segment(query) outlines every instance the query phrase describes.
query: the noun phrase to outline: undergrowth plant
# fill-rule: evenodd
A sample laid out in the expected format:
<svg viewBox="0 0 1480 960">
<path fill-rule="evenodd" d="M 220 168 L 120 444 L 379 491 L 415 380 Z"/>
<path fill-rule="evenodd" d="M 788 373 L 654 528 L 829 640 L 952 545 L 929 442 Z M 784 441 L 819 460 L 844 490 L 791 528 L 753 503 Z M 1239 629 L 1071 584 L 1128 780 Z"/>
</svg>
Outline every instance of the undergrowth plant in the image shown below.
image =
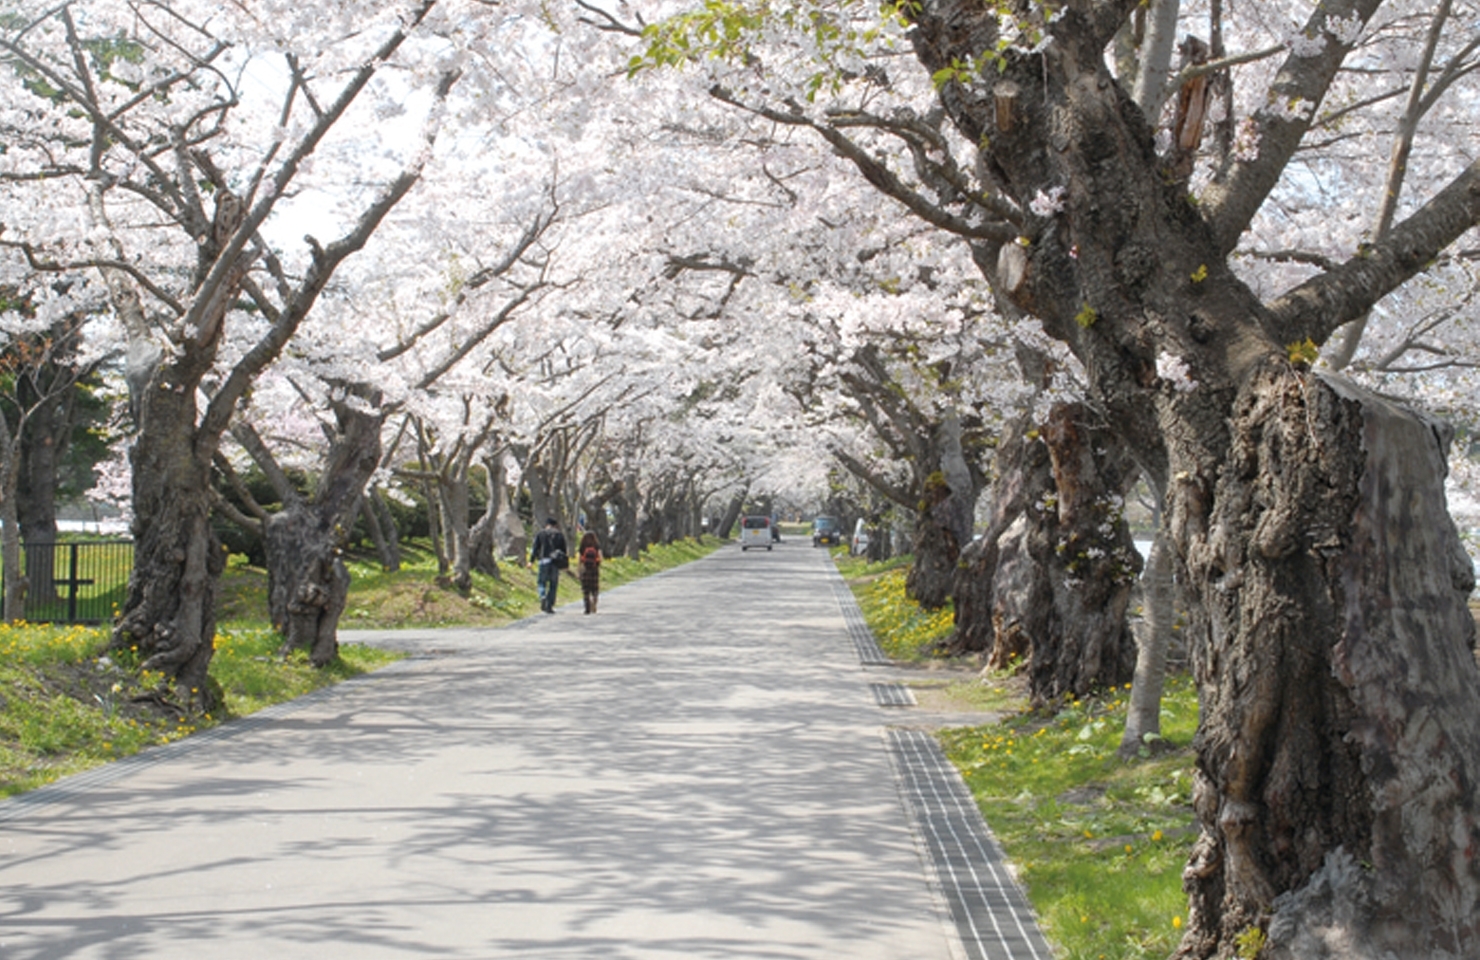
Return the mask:
<svg viewBox="0 0 1480 960">
<path fill-rule="evenodd" d="M 838 568 L 852 588 L 865 620 L 883 652 L 892 660 L 915 661 L 928 658 L 937 642 L 946 638 L 954 627 L 954 608 L 951 603 L 935 611 L 924 610 L 906 594 L 905 582 L 910 558 L 905 556 L 878 563 L 870 563 L 839 554 Z"/>
<path fill-rule="evenodd" d="M 1180 940 L 1188 903 L 1180 881 L 1195 835 L 1191 802 L 1193 762 L 1190 744 L 1197 720 L 1196 694 L 1188 677 L 1169 678 L 1162 709 L 1162 735 L 1170 749 L 1127 764 L 1116 756 L 1125 721 L 1127 689 L 1068 703 L 1052 717 L 1025 711 L 994 725 L 945 731 L 940 735 L 947 753 L 961 771 L 989 825 L 1015 867 L 1051 941 L 1065 960 L 1118 960 L 1169 956 Z"/>
<path fill-rule="evenodd" d="M 22 792 L 66 776 L 190 734 L 380 666 L 399 658 L 397 654 L 356 645 L 344 645 L 339 658 L 321 671 L 312 667 L 300 653 L 283 660 L 276 655 L 282 638 L 269 631 L 217 634 L 210 678 L 221 690 L 223 705 L 211 713 L 192 713 L 177 705 L 164 675 L 139 669 L 131 651 L 107 652 L 108 630 L 94 627 L 17 624 L 0 625 L 0 796 Z"/>
</svg>

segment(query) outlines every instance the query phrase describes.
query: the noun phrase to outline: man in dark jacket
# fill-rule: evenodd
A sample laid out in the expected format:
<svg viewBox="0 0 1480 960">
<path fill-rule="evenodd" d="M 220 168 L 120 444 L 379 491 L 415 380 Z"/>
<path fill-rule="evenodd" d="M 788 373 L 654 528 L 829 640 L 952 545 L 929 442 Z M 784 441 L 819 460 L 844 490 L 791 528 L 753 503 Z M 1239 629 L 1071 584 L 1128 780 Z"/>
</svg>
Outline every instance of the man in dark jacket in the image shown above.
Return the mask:
<svg viewBox="0 0 1480 960">
<path fill-rule="evenodd" d="M 542 612 L 553 614 L 560 573 L 561 569 L 568 565 L 566 541 L 555 518 L 547 518 L 546 527 L 536 535 L 531 544 L 530 555 L 530 565 L 538 564 L 537 585 Z"/>
</svg>

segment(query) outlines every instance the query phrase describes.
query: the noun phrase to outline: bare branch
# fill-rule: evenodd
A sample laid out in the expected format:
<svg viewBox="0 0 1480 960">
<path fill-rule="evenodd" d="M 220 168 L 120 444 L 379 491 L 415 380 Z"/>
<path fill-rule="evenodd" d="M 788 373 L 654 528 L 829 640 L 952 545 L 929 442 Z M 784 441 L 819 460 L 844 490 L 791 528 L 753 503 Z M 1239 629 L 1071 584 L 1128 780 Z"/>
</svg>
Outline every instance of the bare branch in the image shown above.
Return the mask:
<svg viewBox="0 0 1480 960">
<path fill-rule="evenodd" d="M 832 146 L 838 154 L 853 163 L 868 182 L 887 195 L 898 201 L 922 219 L 946 231 L 962 237 L 1007 242 L 1016 237 L 1018 231 L 1008 224 L 999 222 L 976 224 L 949 213 L 908 187 L 883 163 L 871 156 L 860 146 L 831 125 L 819 123 L 806 116 L 798 104 L 788 111 L 750 105 L 741 101 L 723 87 L 711 87 L 710 94 L 716 99 L 781 124 L 812 129 Z"/>
</svg>

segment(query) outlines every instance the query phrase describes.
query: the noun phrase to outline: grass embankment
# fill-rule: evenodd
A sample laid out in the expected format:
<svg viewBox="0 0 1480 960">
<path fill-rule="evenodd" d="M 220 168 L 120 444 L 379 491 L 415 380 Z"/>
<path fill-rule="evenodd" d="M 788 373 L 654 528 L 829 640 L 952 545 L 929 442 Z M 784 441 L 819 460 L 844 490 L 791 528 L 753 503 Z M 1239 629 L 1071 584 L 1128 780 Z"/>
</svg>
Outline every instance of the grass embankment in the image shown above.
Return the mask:
<svg viewBox="0 0 1480 960">
<path fill-rule="evenodd" d="M 402 569 L 387 573 L 371 558 L 349 558 L 347 562 L 352 578 L 349 599 L 340 624 L 341 629 L 422 626 L 500 626 L 539 612 L 535 570 L 511 561 L 500 562 L 498 578 L 473 572 L 471 589 L 464 595 L 451 587 L 440 574 L 434 553 L 423 545 L 402 545 Z M 243 564 L 243 558 L 234 556 L 222 581 L 221 623 L 226 628 L 266 627 L 267 576 L 265 570 Z M 691 540 L 652 546 L 636 560 L 618 556 L 602 563 L 602 590 L 608 590 L 653 573 L 674 567 L 709 554 L 720 546 L 720 541 L 708 537 L 702 544 Z M 573 566 L 559 588 L 562 602 L 581 598 Z"/>
<path fill-rule="evenodd" d="M 319 671 L 300 654 L 278 657 L 281 638 L 266 625 L 266 573 L 233 556 L 221 585 L 220 624 L 209 674 L 222 690 L 222 706 L 210 714 L 191 714 L 179 708 L 161 675 L 139 670 L 130 651 L 107 653 L 107 628 L 0 625 L 0 796 L 12 795 L 278 703 L 380 667 L 400 656 L 358 644 L 341 644 L 339 658 Z M 467 596 L 437 582 L 436 562 L 429 552 L 410 547 L 403 569 L 391 575 L 358 560 L 351 563 L 353 577 L 348 608 L 340 627 L 498 626 L 539 611 L 533 571 L 502 563 L 500 580 L 477 574 Z M 701 545 L 690 541 L 651 548 L 639 560 L 615 559 L 603 563 L 603 587 L 608 589 L 703 556 L 720 546 L 712 539 Z M 561 586 L 566 599 L 580 597 L 574 579 Z"/>
<path fill-rule="evenodd" d="M 1165 750 L 1128 763 L 1115 757 L 1125 722 L 1127 689 L 1111 691 L 1049 711 L 1029 711 L 1020 697 L 1001 721 L 940 732 L 947 755 L 957 765 L 1025 888 L 1058 957 L 1068 960 L 1123 960 L 1170 955 L 1179 940 L 1187 906 L 1180 879 L 1195 835 L 1190 800 L 1193 759 L 1190 744 L 1197 720 L 1196 693 L 1187 677 L 1170 677 L 1161 712 Z M 950 615 L 922 611 L 903 594 L 908 558 L 872 565 L 840 556 L 839 563 L 884 651 L 899 660 L 920 661 L 934 640 L 950 633 Z M 1021 682 L 1007 677 L 974 677 L 956 684 L 979 688 L 970 697 L 997 707 L 1010 703 Z"/>
<path fill-rule="evenodd" d="M 282 639 L 267 629 L 218 633 L 210 674 L 222 691 L 222 705 L 212 713 L 193 714 L 179 708 L 162 675 L 137 669 L 130 652 L 106 654 L 109 636 L 106 628 L 0 624 L 0 796 L 11 795 L 172 740 L 379 667 L 398 658 L 396 654 L 356 645 L 344 645 L 339 658 L 322 670 L 315 670 L 301 654 L 284 659 L 275 655 Z"/>
</svg>

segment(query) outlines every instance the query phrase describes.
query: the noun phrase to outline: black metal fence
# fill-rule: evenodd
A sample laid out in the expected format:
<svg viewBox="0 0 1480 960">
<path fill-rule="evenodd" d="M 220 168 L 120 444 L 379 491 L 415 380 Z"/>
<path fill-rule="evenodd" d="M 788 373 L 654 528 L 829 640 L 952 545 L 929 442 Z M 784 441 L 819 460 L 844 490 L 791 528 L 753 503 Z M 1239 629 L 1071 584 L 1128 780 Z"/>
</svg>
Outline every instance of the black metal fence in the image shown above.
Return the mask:
<svg viewBox="0 0 1480 960">
<path fill-rule="evenodd" d="M 47 544 L 27 543 L 22 550 L 23 572 L 28 582 L 23 617 L 28 622 L 106 623 L 111 620 L 124 600 L 134 555 L 133 541 L 72 541 Z"/>
</svg>

